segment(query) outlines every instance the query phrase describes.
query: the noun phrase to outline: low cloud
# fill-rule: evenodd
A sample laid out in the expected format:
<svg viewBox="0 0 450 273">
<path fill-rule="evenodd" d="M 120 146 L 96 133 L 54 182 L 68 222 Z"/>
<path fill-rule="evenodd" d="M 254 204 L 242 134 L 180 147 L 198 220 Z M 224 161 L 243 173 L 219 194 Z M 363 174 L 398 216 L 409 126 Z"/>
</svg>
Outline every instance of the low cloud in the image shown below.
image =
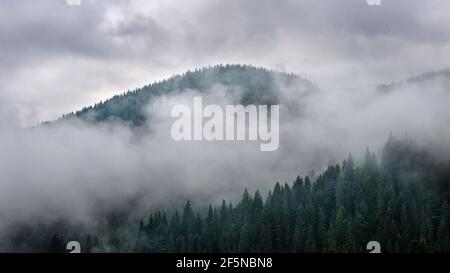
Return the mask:
<svg viewBox="0 0 450 273">
<path fill-rule="evenodd" d="M 277 181 L 290 183 L 298 174 L 305 175 L 312 170 L 320 171 L 329 164 L 331 160 L 340 161 L 347 157 L 350 152 L 357 158 L 361 157 L 367 146 L 378 152 L 391 133 L 398 136 L 407 135 L 419 145 L 432 147 L 448 158 L 450 131 L 446 125 L 450 123 L 450 93 L 437 82 L 430 89 L 424 90 L 422 85 L 410 85 L 384 94 L 372 88 L 358 92 L 319 90 L 305 93 L 280 87 L 280 148 L 274 152 L 260 152 L 259 142 L 219 142 L 173 141 L 170 128 L 175 119 L 170 117 L 170 110 L 177 104 L 192 104 L 194 96 L 202 95 L 205 104 L 212 103 L 222 105 L 236 103 L 240 90 L 229 92 L 230 87 L 214 86 L 208 93 L 188 90 L 169 96 L 156 97 L 147 108 L 151 122 L 138 130 L 119 124 L 86 124 L 76 120 L 71 120 L 33 129 L 9 129 L 0 133 L 0 171 L 1 175 L 0 192 L 0 221 L 5 228 L 15 223 L 39 221 L 46 222 L 62 219 L 94 226 L 104 213 L 111 210 L 126 209 L 128 205 L 133 206 L 138 214 L 144 212 L 144 208 L 166 207 L 179 204 L 180 200 L 202 200 L 200 204 L 221 202 L 222 198 L 236 201 L 243 188 L 267 190 Z"/>
<path fill-rule="evenodd" d="M 83 0 L 81 6 L 67 6 L 65 0 L 23 1 L 0 0 L 0 166 L 0 234 L 17 223 L 51 222 L 61 218 L 94 226 L 102 213 L 113 209 L 159 207 L 191 199 L 217 203 L 223 198 L 235 200 L 243 188 L 267 190 L 276 181 L 292 181 L 297 174 L 307 174 L 313 169 L 319 171 L 331 161 L 340 161 L 351 153 L 358 158 L 367 146 L 378 152 L 390 134 L 410 137 L 419 145 L 430 147 L 444 157 L 448 157 L 450 133 L 450 95 L 448 83 L 438 81 L 428 84 L 409 84 L 387 93 L 381 93 L 372 87 L 381 82 L 391 82 L 428 70 L 449 67 L 450 38 L 449 7 L 445 1 L 384 0 L 382 7 L 369 7 L 364 0 L 334 1 L 246 0 L 216 1 L 111 1 Z M 221 143 L 175 142 L 170 135 L 170 109 L 176 103 L 190 103 L 199 90 L 183 90 L 175 95 L 155 98 L 148 107 L 149 124 L 137 130 L 118 123 L 94 125 L 72 120 L 32 129 L 28 128 L 41 121 L 55 119 L 63 114 L 104 99 L 118 92 L 138 87 L 188 69 L 217 63 L 248 63 L 302 74 L 319 85 L 321 90 L 303 93 L 280 84 L 280 146 L 276 152 L 261 153 L 258 142 Z M 205 103 L 234 104 L 237 98 L 225 86 L 215 86 L 209 93 L 202 93 Z"/>
</svg>

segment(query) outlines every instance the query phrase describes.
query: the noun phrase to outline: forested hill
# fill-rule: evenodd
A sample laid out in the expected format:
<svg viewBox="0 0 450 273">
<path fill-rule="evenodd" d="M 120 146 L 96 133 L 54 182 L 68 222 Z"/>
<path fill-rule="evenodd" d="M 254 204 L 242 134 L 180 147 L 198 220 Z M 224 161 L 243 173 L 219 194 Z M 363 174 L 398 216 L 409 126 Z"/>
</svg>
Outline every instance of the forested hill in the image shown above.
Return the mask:
<svg viewBox="0 0 450 273">
<path fill-rule="evenodd" d="M 206 92 L 219 85 L 227 90 L 238 90 L 241 104 L 272 104 L 278 102 L 278 92 L 280 88 L 296 88 L 300 91 L 310 91 L 316 88 L 314 84 L 298 75 L 272 71 L 264 68 L 260 68 L 248 65 L 218 65 L 187 72 L 181 75 L 176 75 L 170 78 L 133 90 L 127 91 L 121 95 L 117 95 L 103 102 L 98 103 L 93 106 L 84 108 L 80 111 L 64 115 L 62 119 L 67 119 L 77 117 L 89 121 L 98 122 L 114 120 L 129 122 L 135 125 L 139 125 L 146 121 L 145 108 L 152 98 L 164 94 L 173 94 L 189 90 L 195 90 L 201 92 Z"/>
</svg>

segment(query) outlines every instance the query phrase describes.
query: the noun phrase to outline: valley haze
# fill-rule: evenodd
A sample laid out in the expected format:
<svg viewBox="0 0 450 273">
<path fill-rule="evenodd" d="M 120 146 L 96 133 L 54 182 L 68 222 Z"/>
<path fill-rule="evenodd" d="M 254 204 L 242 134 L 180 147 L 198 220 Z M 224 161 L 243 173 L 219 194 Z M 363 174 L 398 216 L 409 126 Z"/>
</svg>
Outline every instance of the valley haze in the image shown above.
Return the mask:
<svg viewBox="0 0 450 273">
<path fill-rule="evenodd" d="M 351 157 L 360 162 L 368 149 L 381 158 L 384 144 L 392 136 L 407 140 L 443 162 L 450 160 L 450 28 L 450 5 L 441 0 L 384 0 L 381 5 L 369 6 L 365 0 L 333 1 L 218 0 L 114 1 L 82 0 L 81 5 L 67 5 L 66 0 L 18 1 L 0 0 L 0 251 L 29 251 L 30 245 L 14 245 L 16 231 L 56 225 L 62 229 L 97 230 L 114 211 L 139 218 L 150 210 L 182 207 L 188 199 L 201 210 L 206 210 L 206 204 L 220 204 L 223 200 L 237 202 L 245 189 L 252 193 L 259 189 L 265 197 L 274 184 L 294 181 L 298 175 L 314 177 L 329 166 Z M 239 112 L 250 112 L 253 106 L 267 105 L 270 118 L 259 123 L 269 127 L 264 128 L 249 119 L 248 130 L 238 130 L 236 138 L 246 141 L 174 141 L 174 123 L 185 109 L 172 110 L 181 105 L 191 106 L 199 96 L 204 106 L 218 106 L 205 117 L 204 122 L 220 109 L 225 117 L 227 105 L 241 105 Z M 197 108 L 189 108 L 192 120 L 191 139 L 220 140 L 220 126 L 216 126 L 213 136 L 205 136 L 195 117 Z M 228 129 L 223 125 L 223 139 L 227 139 Z M 176 140 L 190 138 L 177 135 Z"/>
</svg>

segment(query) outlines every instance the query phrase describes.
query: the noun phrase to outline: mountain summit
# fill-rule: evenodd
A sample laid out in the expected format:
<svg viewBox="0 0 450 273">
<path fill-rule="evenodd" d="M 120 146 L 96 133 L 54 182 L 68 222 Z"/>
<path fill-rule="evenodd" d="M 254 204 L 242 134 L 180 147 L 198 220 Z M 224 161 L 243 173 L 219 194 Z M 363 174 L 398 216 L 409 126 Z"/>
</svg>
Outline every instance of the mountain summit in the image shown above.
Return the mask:
<svg viewBox="0 0 450 273">
<path fill-rule="evenodd" d="M 175 95 L 190 90 L 194 90 L 200 92 L 207 92 L 219 86 L 227 91 L 233 92 L 239 90 L 240 103 L 244 104 L 273 104 L 278 102 L 279 88 L 289 88 L 305 90 L 313 90 L 316 88 L 314 84 L 301 76 L 291 73 L 278 72 L 254 66 L 237 64 L 235 65 L 217 65 L 189 71 L 181 75 L 176 75 L 158 82 L 153 83 L 138 89 L 128 91 L 120 95 L 117 95 L 103 102 L 98 103 L 93 106 L 83 108 L 82 110 L 64 115 L 61 119 L 80 118 L 89 122 L 120 121 L 128 122 L 134 125 L 141 125 L 146 121 L 145 108 L 151 101 L 155 97 L 168 94 Z"/>
</svg>

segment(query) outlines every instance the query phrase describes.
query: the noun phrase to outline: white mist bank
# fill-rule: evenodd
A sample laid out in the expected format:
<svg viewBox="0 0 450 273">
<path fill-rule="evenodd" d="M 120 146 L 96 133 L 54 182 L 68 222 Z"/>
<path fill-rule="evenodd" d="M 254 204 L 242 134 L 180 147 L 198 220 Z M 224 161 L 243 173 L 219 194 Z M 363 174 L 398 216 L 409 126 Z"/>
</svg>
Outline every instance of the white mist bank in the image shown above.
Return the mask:
<svg viewBox="0 0 450 273">
<path fill-rule="evenodd" d="M 32 221 L 38 219 L 45 222 L 61 218 L 95 224 L 99 212 L 106 209 L 122 208 L 133 199 L 139 200 L 139 207 L 156 207 L 178 202 L 180 197 L 201 200 L 201 204 L 228 199 L 235 200 L 245 188 L 267 190 L 277 181 L 290 182 L 298 175 L 308 174 L 312 169 L 319 171 L 331 161 L 339 162 L 351 153 L 357 158 L 369 147 L 374 151 L 379 151 L 390 134 L 400 136 L 407 135 L 421 145 L 428 145 L 447 158 L 450 151 L 450 109 L 450 92 L 437 83 L 432 89 L 423 90 L 418 86 L 409 86 L 383 95 L 371 89 L 354 92 L 324 90 L 305 95 L 280 88 L 280 134 L 279 149 L 272 152 L 261 152 L 257 142 L 174 141 L 171 136 L 171 127 L 174 121 L 170 114 L 174 105 L 192 103 L 193 97 L 200 95 L 196 90 L 190 90 L 177 95 L 158 97 L 147 107 L 151 122 L 146 128 L 136 131 L 120 124 L 86 124 L 76 120 L 59 122 L 54 125 L 30 129 L 3 129 L 0 133 L 0 221 L 4 227 L 16 222 Z M 221 86 L 202 94 L 205 103 L 221 105 L 232 104 L 235 98 Z"/>
</svg>

